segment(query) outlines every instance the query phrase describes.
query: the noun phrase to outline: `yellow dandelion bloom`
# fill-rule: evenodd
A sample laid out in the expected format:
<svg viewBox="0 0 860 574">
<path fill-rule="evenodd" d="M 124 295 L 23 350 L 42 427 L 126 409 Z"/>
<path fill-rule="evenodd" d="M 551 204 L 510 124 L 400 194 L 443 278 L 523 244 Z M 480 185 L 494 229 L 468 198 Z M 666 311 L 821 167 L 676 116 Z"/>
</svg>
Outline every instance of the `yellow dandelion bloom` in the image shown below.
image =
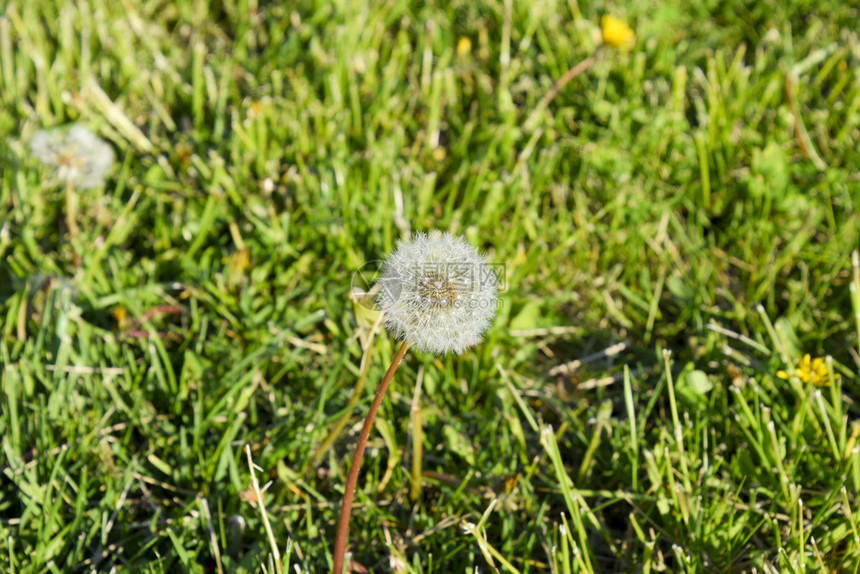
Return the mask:
<svg viewBox="0 0 860 574">
<path fill-rule="evenodd" d="M 604 15 L 601 21 L 602 40 L 604 44 L 620 49 L 626 50 L 632 48 L 635 44 L 635 32 L 623 21 L 611 15 Z"/>
<path fill-rule="evenodd" d="M 468 37 L 462 36 L 458 40 L 456 48 L 456 53 L 459 58 L 464 58 L 471 53 L 472 45 L 471 41 Z"/>
<path fill-rule="evenodd" d="M 798 360 L 798 366 L 788 371 L 778 371 L 777 376 L 783 379 L 787 379 L 792 375 L 796 376 L 802 380 L 805 384 L 811 383 L 817 386 L 829 386 L 831 382 L 828 370 L 824 359 L 820 357 L 812 359 L 810 354 L 806 354 Z"/>
</svg>

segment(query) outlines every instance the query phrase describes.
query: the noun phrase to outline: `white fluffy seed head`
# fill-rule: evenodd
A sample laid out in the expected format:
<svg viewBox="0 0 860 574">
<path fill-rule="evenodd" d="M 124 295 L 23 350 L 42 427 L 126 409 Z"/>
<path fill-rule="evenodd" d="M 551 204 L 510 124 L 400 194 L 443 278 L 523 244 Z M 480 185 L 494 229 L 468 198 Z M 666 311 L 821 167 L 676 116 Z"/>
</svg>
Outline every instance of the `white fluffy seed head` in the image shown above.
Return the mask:
<svg viewBox="0 0 860 574">
<path fill-rule="evenodd" d="M 39 130 L 30 141 L 30 147 L 34 155 L 43 163 L 54 168 L 55 179 L 61 183 L 68 184 L 80 189 L 86 189 L 101 186 L 114 161 L 114 153 L 111 147 L 83 126 L 74 125 L 68 129 Z"/>
<path fill-rule="evenodd" d="M 417 349 L 439 355 L 451 352 L 458 354 L 480 342 L 484 332 L 490 326 L 497 310 L 497 276 L 482 255 L 463 238 L 435 231 L 429 234 L 418 233 L 408 240 L 402 240 L 384 263 L 376 302 L 385 315 L 386 327 L 396 338 L 407 341 Z"/>
</svg>

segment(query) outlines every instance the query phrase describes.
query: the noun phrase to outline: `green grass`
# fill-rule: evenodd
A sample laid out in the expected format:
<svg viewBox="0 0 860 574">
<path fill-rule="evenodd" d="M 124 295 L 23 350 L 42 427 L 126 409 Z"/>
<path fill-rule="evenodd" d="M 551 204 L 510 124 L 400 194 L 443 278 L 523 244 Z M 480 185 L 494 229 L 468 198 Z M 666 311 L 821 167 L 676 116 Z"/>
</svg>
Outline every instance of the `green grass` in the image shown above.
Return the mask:
<svg viewBox="0 0 860 574">
<path fill-rule="evenodd" d="M 850 256 L 858 247 L 860 187 L 860 46 L 857 9 L 838 1 L 663 3 L 639 0 L 627 6 L 549 2 L 361 3 L 229 1 L 11 0 L 0 14 L 0 437 L 0 571 L 327 572 L 340 496 L 360 420 L 396 347 L 384 331 L 369 340 L 365 378 L 361 366 L 370 327 L 350 301 L 352 273 L 366 261 L 380 259 L 412 231 L 439 228 L 462 234 L 508 268 L 502 310 L 483 344 L 457 358 L 408 353 L 380 412 L 364 462 L 349 539 L 356 562 L 375 572 L 800 572 L 857 571 L 860 563 L 859 276 Z M 79 193 L 77 239 L 66 234 L 63 190 L 41 186 L 48 173 L 28 151 L 36 129 L 82 122 L 113 144 L 119 161 L 104 188 Z M 618 14 L 637 29 L 637 46 L 628 53 L 603 48 L 594 67 L 565 86 L 544 112 L 532 112 L 556 79 L 595 50 L 601 15 Z M 776 377 L 805 353 L 828 357 L 838 384 L 822 388 Z M 273 534 L 268 536 L 252 485 L 248 446 Z M 622 342 L 620 353 L 593 356 L 574 371 L 554 368 Z M 324 453 L 318 447 L 345 413 L 349 422 Z M 470 51 L 457 53 L 460 37 L 471 40 Z"/>
</svg>

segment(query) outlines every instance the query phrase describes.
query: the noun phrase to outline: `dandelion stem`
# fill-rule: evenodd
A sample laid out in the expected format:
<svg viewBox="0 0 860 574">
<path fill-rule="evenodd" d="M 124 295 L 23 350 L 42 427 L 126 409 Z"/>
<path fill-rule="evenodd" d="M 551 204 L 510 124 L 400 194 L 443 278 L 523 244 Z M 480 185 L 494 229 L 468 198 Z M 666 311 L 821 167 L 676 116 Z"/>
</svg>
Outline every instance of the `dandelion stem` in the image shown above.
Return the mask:
<svg viewBox="0 0 860 574">
<path fill-rule="evenodd" d="M 333 574 L 343 574 L 344 562 L 352 504 L 358 478 L 358 474 L 369 434 L 374 420 L 394 373 L 405 355 L 409 347 L 409 341 L 404 341 L 393 359 L 391 364 L 381 382 L 364 422 L 354 453 L 352 462 L 349 470 L 338 521 L 333 558 Z"/>
<path fill-rule="evenodd" d="M 593 65 L 596 60 L 597 50 L 596 52 L 568 70 L 563 76 L 558 79 L 531 112 L 524 125 L 527 126 L 532 126 L 539 114 L 548 107 L 549 103 L 553 100 L 561 89 L 575 77 L 589 69 Z"/>
<path fill-rule="evenodd" d="M 595 56 L 592 55 L 570 69 L 560 78 L 556 81 L 552 87 L 542 99 L 538 107 L 546 107 L 555 97 L 560 90 L 575 77 L 588 69 L 595 62 Z"/>
<path fill-rule="evenodd" d="M 423 439 L 422 414 L 420 402 L 421 389 L 423 380 L 423 368 L 419 368 L 411 407 L 412 423 L 412 458 L 411 462 L 412 472 L 412 482 L 410 492 L 410 497 L 413 502 L 417 502 L 421 494 L 421 478 L 423 451 Z"/>
<path fill-rule="evenodd" d="M 69 234 L 72 239 L 77 238 L 79 231 L 76 220 L 77 218 L 77 199 L 74 187 L 71 182 L 67 182 L 65 187 L 66 221 Z"/>
</svg>

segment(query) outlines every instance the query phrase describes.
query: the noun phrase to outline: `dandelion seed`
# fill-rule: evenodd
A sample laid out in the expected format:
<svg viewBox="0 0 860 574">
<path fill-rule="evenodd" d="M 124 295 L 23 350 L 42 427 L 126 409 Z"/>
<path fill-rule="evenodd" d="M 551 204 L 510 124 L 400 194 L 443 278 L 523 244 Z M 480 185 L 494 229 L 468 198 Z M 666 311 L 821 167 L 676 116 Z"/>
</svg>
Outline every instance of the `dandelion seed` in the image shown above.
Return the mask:
<svg viewBox="0 0 860 574">
<path fill-rule="evenodd" d="M 635 44 L 635 32 L 623 21 L 611 15 L 604 15 L 601 21 L 601 30 L 603 43 L 616 48 L 625 50 L 633 48 Z"/>
<path fill-rule="evenodd" d="M 497 311 L 497 277 L 480 253 L 464 239 L 445 233 L 435 232 L 431 234 L 418 233 L 408 240 L 401 241 L 383 266 L 377 303 L 385 313 L 386 327 L 400 340 L 405 340 L 420 350 L 436 354 L 459 353 L 481 341 L 484 332 L 490 325 Z"/>
<path fill-rule="evenodd" d="M 54 168 L 54 178 L 65 185 L 80 189 L 86 189 L 101 186 L 114 160 L 114 153 L 110 145 L 99 138 L 86 128 L 79 125 L 74 125 L 68 129 L 39 130 L 30 141 L 30 148 L 34 155 L 43 163 Z"/>
</svg>

